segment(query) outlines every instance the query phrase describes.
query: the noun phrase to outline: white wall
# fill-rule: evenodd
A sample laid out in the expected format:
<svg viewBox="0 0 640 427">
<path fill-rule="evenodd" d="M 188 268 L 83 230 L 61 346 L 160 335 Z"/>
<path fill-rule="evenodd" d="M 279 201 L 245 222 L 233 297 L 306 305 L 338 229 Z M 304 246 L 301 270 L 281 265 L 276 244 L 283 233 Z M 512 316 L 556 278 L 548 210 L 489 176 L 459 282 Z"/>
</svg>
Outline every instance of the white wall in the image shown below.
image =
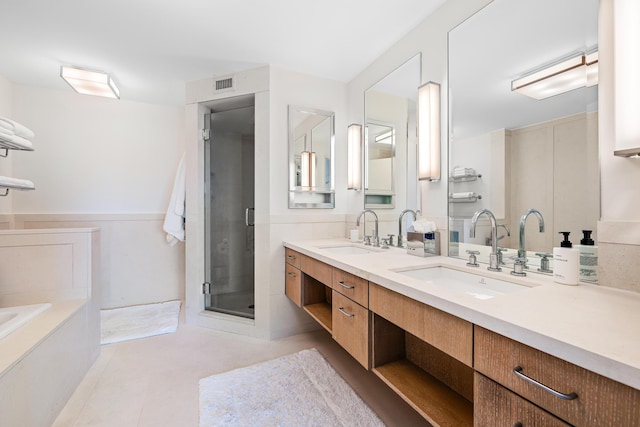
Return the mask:
<svg viewBox="0 0 640 427">
<path fill-rule="evenodd" d="M 615 66 L 613 29 L 614 31 L 613 7 L 616 0 L 600 0 L 599 31 L 599 146 L 601 177 L 601 220 L 598 225 L 599 265 L 599 284 L 629 289 L 640 293 L 640 264 L 636 261 L 640 255 L 640 201 L 637 184 L 640 179 L 640 159 L 615 157 L 612 153 L 616 150 L 615 107 L 615 86 L 614 82 Z M 621 52 L 621 57 L 635 54 L 635 52 Z"/>
<path fill-rule="evenodd" d="M 35 152 L 17 153 L 14 163 L 14 174 L 34 180 L 38 191 L 21 193 L 14 198 L 13 213 L 118 213 L 163 212 L 166 208 L 178 162 L 183 151 L 184 115 L 182 108 L 170 107 L 81 95 L 68 91 L 59 91 L 14 85 L 14 118 L 36 132 Z"/>
<path fill-rule="evenodd" d="M 364 117 L 364 91 L 418 53 L 422 52 L 422 84 L 431 81 L 440 83 L 442 88 L 447 88 L 447 37 L 449 31 L 492 0 L 448 0 L 445 4 L 384 53 L 350 82 L 348 88 L 349 122 L 363 123 Z M 440 182 L 421 182 L 421 200 L 419 208 L 424 216 L 436 221 L 438 228 L 447 228 L 447 136 L 448 106 L 445 89 L 442 90 L 441 117 L 441 148 L 442 178 Z M 363 205 L 357 200 L 357 196 L 353 195 L 349 202 L 353 213 Z"/>
<path fill-rule="evenodd" d="M 184 249 L 182 243 L 171 248 L 166 243 L 162 224 L 179 159 L 184 149 L 184 110 L 180 108 L 113 100 L 81 95 L 68 91 L 49 90 L 15 84 L 10 86 L 13 96 L 11 107 L 12 118 L 32 129 L 36 134 L 33 152 L 11 152 L 10 157 L 14 176 L 32 180 L 36 186 L 36 191 L 22 192 L 12 191 L 13 202 L 11 210 L 16 228 L 101 227 L 101 307 L 106 308 L 184 298 Z"/>
<path fill-rule="evenodd" d="M 0 116 L 11 118 L 13 115 L 12 109 L 13 105 L 13 87 L 11 83 L 0 75 Z M 0 158 L 0 175 L 5 176 L 12 176 L 12 164 L 11 159 Z M 6 197 L 0 198 L 0 214 L 10 213 L 13 193 L 11 193 Z M 6 228 L 6 226 L 2 226 L 1 228 Z"/>
</svg>

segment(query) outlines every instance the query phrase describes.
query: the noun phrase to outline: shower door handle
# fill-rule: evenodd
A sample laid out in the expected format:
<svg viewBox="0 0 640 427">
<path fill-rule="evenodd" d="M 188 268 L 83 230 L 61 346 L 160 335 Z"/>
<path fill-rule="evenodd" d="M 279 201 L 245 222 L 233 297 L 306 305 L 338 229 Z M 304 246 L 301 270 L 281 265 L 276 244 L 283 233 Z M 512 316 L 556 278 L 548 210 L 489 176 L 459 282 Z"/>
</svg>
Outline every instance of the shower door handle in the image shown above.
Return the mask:
<svg viewBox="0 0 640 427">
<path fill-rule="evenodd" d="M 249 218 L 250 214 L 249 215 L 250 211 L 255 213 L 255 208 L 251 207 L 247 207 L 245 210 L 245 225 L 248 226 L 255 226 L 255 218 L 253 222 L 250 222 Z"/>
</svg>

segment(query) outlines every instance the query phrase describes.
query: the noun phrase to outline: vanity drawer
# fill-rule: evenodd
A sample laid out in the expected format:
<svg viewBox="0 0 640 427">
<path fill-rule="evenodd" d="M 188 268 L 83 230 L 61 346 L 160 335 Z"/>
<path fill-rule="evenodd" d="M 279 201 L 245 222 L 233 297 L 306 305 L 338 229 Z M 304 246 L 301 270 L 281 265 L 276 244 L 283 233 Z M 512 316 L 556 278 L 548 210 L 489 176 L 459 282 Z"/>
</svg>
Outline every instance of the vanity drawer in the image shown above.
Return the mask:
<svg viewBox="0 0 640 427">
<path fill-rule="evenodd" d="M 472 367 L 473 349 L 473 325 L 469 322 L 420 302 L 370 282 L 369 289 L 369 309 L 385 319 L 444 352 L 468 366 Z"/>
<path fill-rule="evenodd" d="M 352 300 L 334 290 L 332 301 L 332 332 L 333 338 L 363 366 L 369 370 L 369 311 Z"/>
<path fill-rule="evenodd" d="M 332 288 L 342 294 L 353 300 L 362 306 L 366 308 L 368 307 L 369 292 L 368 289 L 368 281 L 359 277 L 336 268 L 333 268 L 333 275 Z"/>
<path fill-rule="evenodd" d="M 291 249 L 287 248 L 285 248 L 285 258 L 286 262 L 294 267 L 299 269 L 301 264 L 301 254 Z"/>
<path fill-rule="evenodd" d="M 300 270 L 289 264 L 286 264 L 285 269 L 285 295 L 295 303 L 298 307 L 302 307 L 302 297 L 301 288 L 302 282 L 301 277 L 302 275 Z"/>
<path fill-rule="evenodd" d="M 325 285 L 331 287 L 332 279 L 332 272 L 333 268 L 329 265 L 305 255 L 300 255 L 301 259 L 301 269 L 305 274 L 310 276 Z"/>
<path fill-rule="evenodd" d="M 476 326 L 475 333 L 474 367 L 478 371 L 532 402 L 571 424 L 581 426 L 623 426 L 640 425 L 640 391 L 632 388 L 500 335 Z M 521 375 L 565 395 L 565 398 L 559 397 L 525 379 Z M 568 401 L 572 393 L 578 396 Z"/>
<path fill-rule="evenodd" d="M 500 426 L 509 427 L 516 426 L 527 427 L 531 426 L 550 427 L 569 427 L 571 426 L 519 396 L 484 376 L 476 372 L 474 379 L 474 394 L 476 398 L 474 404 L 474 427 L 493 427 Z"/>
</svg>

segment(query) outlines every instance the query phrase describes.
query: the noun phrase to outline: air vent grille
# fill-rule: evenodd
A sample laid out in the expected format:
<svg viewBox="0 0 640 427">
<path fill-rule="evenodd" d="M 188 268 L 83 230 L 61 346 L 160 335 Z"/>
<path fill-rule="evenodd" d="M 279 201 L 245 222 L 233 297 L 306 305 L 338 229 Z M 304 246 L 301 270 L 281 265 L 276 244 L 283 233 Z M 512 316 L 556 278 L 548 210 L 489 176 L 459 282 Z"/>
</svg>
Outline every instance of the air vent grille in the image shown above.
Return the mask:
<svg viewBox="0 0 640 427">
<path fill-rule="evenodd" d="M 216 80 L 215 85 L 215 90 L 218 91 L 222 90 L 233 89 L 233 77 L 229 77 L 229 78 L 222 79 L 220 80 Z"/>
</svg>

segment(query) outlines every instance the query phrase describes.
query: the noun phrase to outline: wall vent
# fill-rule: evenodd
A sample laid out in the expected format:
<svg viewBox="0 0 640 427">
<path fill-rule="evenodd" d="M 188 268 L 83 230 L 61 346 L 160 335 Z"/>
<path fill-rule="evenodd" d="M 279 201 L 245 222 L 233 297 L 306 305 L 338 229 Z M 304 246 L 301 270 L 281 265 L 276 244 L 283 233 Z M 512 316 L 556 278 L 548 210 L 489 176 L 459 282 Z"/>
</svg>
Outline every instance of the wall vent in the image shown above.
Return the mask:
<svg viewBox="0 0 640 427">
<path fill-rule="evenodd" d="M 223 78 L 225 79 L 216 80 L 215 83 L 215 91 L 232 90 L 234 89 L 234 81 L 233 77 Z"/>
</svg>

